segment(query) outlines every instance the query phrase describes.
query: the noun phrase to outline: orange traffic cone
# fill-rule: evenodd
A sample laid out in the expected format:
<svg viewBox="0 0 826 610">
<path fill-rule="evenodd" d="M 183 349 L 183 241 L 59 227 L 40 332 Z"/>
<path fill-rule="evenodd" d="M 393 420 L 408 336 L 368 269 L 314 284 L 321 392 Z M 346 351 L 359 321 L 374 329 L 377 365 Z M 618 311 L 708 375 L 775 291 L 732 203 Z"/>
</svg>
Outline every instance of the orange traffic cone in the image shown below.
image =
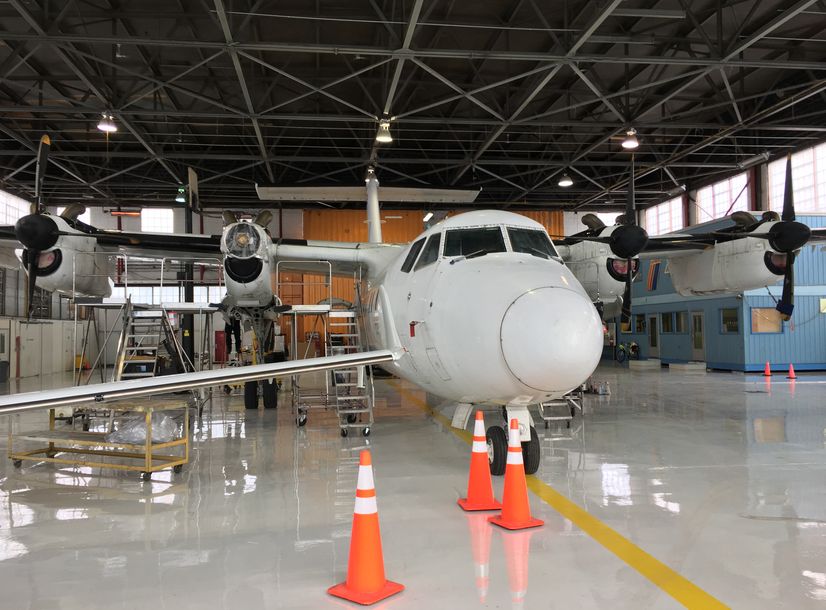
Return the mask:
<svg viewBox="0 0 826 610">
<path fill-rule="evenodd" d="M 480 602 L 485 604 L 489 585 L 489 565 L 492 530 L 488 525 L 486 515 L 471 512 L 467 516 L 471 537 L 471 544 L 474 566 L 476 587 Z"/>
<path fill-rule="evenodd" d="M 500 502 L 496 501 L 493 494 L 484 425 L 484 414 L 481 410 L 476 412 L 468 485 L 467 497 L 458 500 L 459 505 L 464 511 L 499 510 L 502 506 Z"/>
<path fill-rule="evenodd" d="M 523 532 L 502 533 L 505 559 L 507 567 L 512 610 L 521 610 L 525 604 L 525 598 L 528 586 L 530 540 L 535 532 L 531 531 L 521 531 Z"/>
<path fill-rule="evenodd" d="M 787 377 L 787 379 L 795 380 L 796 378 L 795 372 L 794 369 L 793 364 L 790 363 L 789 367 L 789 371 Z"/>
<path fill-rule="evenodd" d="M 517 419 L 511 419 L 510 425 L 503 498 L 503 508 L 500 515 L 488 518 L 489 522 L 502 527 L 513 530 L 529 528 L 544 525 L 544 521 L 532 518 L 530 511 L 521 445 Z"/>
<path fill-rule="evenodd" d="M 347 577 L 346 581 L 328 589 L 329 594 L 364 605 L 369 605 L 400 592 L 404 589 L 404 585 L 386 580 L 384 569 L 376 499 L 370 451 L 361 451 L 349 556 Z"/>
<path fill-rule="evenodd" d="M 769 360 L 768 362 L 767 360 L 765 364 L 763 376 L 769 377 L 772 376 Z"/>
</svg>

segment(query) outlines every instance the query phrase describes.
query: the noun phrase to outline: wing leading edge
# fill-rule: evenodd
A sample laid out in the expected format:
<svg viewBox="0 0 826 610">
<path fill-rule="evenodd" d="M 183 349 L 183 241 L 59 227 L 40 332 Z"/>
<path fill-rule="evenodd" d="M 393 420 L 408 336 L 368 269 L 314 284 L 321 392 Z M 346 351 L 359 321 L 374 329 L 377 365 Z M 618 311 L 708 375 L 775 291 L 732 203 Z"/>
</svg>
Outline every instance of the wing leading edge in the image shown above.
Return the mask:
<svg viewBox="0 0 826 610">
<path fill-rule="evenodd" d="M 72 387 L 46 391 L 24 393 L 0 397 L 0 415 L 62 406 L 75 405 L 81 402 L 93 401 L 99 403 L 128 398 L 136 398 L 177 391 L 249 381 L 255 381 L 291 375 L 351 366 L 370 365 L 395 360 L 394 352 L 387 350 L 376 350 L 360 353 L 263 364 L 149 378 Z"/>
</svg>

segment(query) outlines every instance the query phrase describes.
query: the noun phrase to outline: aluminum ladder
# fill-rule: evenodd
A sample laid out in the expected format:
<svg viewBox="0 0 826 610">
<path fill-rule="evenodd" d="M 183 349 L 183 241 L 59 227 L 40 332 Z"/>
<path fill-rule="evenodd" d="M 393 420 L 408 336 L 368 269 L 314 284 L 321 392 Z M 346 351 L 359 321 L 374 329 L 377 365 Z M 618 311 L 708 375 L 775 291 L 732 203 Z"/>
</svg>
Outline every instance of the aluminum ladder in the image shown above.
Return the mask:
<svg viewBox="0 0 826 610">
<path fill-rule="evenodd" d="M 342 436 L 347 437 L 351 429 L 360 429 L 364 437 L 369 436 L 374 420 L 373 416 L 374 390 L 371 367 L 353 366 L 333 369 L 331 374 L 334 391 L 336 409 Z M 353 310 L 331 310 L 329 316 L 329 355 L 339 355 L 357 353 L 362 351 L 361 335 L 357 313 Z"/>
</svg>

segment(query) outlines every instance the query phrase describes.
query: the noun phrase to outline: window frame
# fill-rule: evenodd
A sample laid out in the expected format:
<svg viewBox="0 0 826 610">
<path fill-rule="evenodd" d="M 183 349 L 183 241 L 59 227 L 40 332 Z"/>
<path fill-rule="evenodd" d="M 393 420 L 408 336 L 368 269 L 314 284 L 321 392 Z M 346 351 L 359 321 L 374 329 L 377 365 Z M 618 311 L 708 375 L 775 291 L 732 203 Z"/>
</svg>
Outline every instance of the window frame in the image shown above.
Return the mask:
<svg viewBox="0 0 826 610">
<path fill-rule="evenodd" d="M 683 310 L 674 312 L 674 334 L 689 334 L 689 321 L 690 317 L 688 311 Z M 682 317 L 680 316 L 684 316 L 684 326 L 682 331 L 679 328 L 678 320 Z"/>
<path fill-rule="evenodd" d="M 646 314 L 634 314 L 634 320 L 633 318 L 634 326 L 634 334 L 645 334 L 647 331 L 647 321 Z"/>
<path fill-rule="evenodd" d="M 442 235 L 440 231 L 429 236 L 414 267 L 414 272 L 436 263 L 439 259 L 442 247 L 441 239 Z M 425 261 L 425 256 L 428 252 L 428 248 L 429 248 L 434 239 L 436 243 L 434 259 Z"/>
<path fill-rule="evenodd" d="M 752 306 L 750 309 L 750 334 L 757 335 L 782 335 L 784 332 L 784 327 L 783 320 L 779 312 L 774 307 L 764 307 Z M 754 325 L 754 315 L 757 310 L 767 310 L 773 312 L 777 315 L 777 319 L 779 330 L 775 331 L 756 331 Z"/>
<path fill-rule="evenodd" d="M 660 312 L 658 316 L 659 318 L 660 334 L 674 334 L 674 312 Z M 667 331 L 666 328 L 665 321 L 668 320 L 669 324 L 669 328 Z"/>
<path fill-rule="evenodd" d="M 411 245 L 407 255 L 404 260 L 401 266 L 401 271 L 405 273 L 411 272 L 422 250 L 427 239 L 427 237 L 422 237 L 411 244 Z"/>
<path fill-rule="evenodd" d="M 741 323 L 739 317 L 739 308 L 735 307 L 721 307 L 719 310 L 719 314 L 718 319 L 720 327 L 720 334 L 729 335 L 737 335 L 741 334 L 740 329 Z M 727 330 L 726 327 L 723 316 L 725 311 L 733 311 L 736 315 L 737 327 L 736 331 Z"/>
<path fill-rule="evenodd" d="M 490 231 L 494 229 L 498 231 L 502 246 L 502 250 L 496 251 L 486 251 L 486 254 L 508 252 L 508 246 L 510 245 L 509 238 L 507 238 L 502 225 L 486 225 L 475 227 L 459 227 L 451 228 L 446 230 L 443 242 L 443 256 L 452 258 L 466 256 L 473 254 L 472 252 L 466 254 L 461 252 L 457 254 L 448 254 L 447 249 L 448 241 L 451 233 L 456 233 L 464 231 Z"/>
<path fill-rule="evenodd" d="M 141 232 L 160 234 L 174 234 L 175 209 L 171 208 L 155 208 L 151 207 L 142 209 L 141 218 Z M 168 213 L 169 220 L 168 229 L 162 224 L 161 228 L 155 228 L 155 220 L 161 220 L 159 212 Z M 154 226 L 147 226 L 149 224 Z"/>
<path fill-rule="evenodd" d="M 516 226 L 506 226 L 504 232 L 507 238 L 507 242 L 505 245 L 507 251 L 515 253 L 526 254 L 542 259 L 544 257 L 534 252 L 526 252 L 521 250 L 517 250 L 511 235 L 511 231 L 517 231 L 537 233 L 544 236 L 550 246 L 550 251 L 546 260 L 555 260 L 560 261 L 562 260 L 556 247 L 546 230 L 535 228 Z"/>
</svg>

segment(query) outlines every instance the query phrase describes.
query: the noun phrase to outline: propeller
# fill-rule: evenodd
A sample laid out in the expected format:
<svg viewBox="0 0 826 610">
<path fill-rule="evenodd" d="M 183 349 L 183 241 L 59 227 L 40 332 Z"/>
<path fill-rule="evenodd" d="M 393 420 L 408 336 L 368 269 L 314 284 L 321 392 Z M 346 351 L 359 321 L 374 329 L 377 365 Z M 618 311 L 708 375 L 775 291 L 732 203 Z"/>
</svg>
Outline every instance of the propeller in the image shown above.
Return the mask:
<svg viewBox="0 0 826 610">
<path fill-rule="evenodd" d="M 27 320 L 31 317 L 33 310 L 33 299 L 37 276 L 38 264 L 41 252 L 55 245 L 59 236 L 59 230 L 56 224 L 47 216 L 43 215 L 42 194 L 51 141 L 48 135 L 43 135 L 40 140 L 37 156 L 35 183 L 35 201 L 31 207 L 31 214 L 18 220 L 15 226 L 15 233 L 18 241 L 26 247 L 24 261 L 27 268 Z"/>
<path fill-rule="evenodd" d="M 794 264 L 796 256 L 795 252 L 806 244 L 811 235 L 811 229 L 807 226 L 796 221 L 794 205 L 791 154 L 787 156 L 783 209 L 779 221 L 770 228 L 767 238 L 771 247 L 776 251 L 786 255 L 786 261 L 781 299 L 776 305 L 776 309 L 784 320 L 790 320 L 794 307 Z"/>
<path fill-rule="evenodd" d="M 613 253 L 620 258 L 626 259 L 625 289 L 624 288 L 621 316 L 623 326 L 629 325 L 631 320 L 631 294 L 634 271 L 633 258 L 643 250 L 648 241 L 648 234 L 643 228 L 636 224 L 634 174 L 634 156 L 632 153 L 629 185 L 625 212 L 618 220 L 622 223 L 611 233 L 609 245 Z"/>
</svg>

